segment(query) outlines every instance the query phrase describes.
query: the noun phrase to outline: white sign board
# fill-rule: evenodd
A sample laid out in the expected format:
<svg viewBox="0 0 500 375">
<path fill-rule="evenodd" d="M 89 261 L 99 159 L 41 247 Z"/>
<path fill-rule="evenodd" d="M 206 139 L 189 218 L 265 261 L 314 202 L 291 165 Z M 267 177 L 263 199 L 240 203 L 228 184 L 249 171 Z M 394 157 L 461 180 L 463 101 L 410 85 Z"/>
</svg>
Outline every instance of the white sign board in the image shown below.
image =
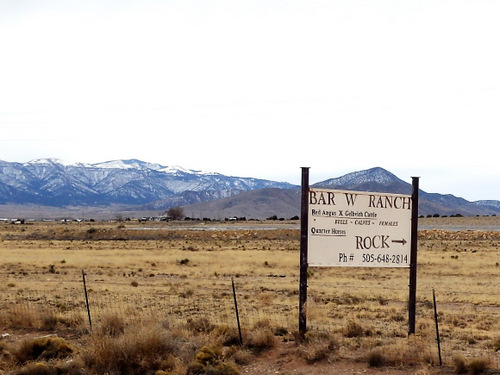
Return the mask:
<svg viewBox="0 0 500 375">
<path fill-rule="evenodd" d="M 410 261 L 411 233 L 411 212 L 412 200 L 411 195 L 403 195 L 365 192 L 316 189 L 310 188 L 309 192 L 308 233 L 308 265 L 313 266 L 383 267 L 409 267 Z"/>
</svg>

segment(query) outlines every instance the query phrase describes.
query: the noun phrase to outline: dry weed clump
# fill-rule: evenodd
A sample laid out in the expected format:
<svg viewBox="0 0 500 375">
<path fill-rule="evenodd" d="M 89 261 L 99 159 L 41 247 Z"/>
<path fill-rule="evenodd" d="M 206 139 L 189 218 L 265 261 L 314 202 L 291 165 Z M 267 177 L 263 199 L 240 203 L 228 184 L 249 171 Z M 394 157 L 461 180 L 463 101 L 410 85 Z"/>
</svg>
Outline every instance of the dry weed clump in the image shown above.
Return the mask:
<svg viewBox="0 0 500 375">
<path fill-rule="evenodd" d="M 7 328 L 16 329 L 31 328 L 35 328 L 38 322 L 38 317 L 36 313 L 32 310 L 24 309 L 18 309 L 14 310 L 8 307 L 0 310 L 0 322 L 3 327 Z"/>
<path fill-rule="evenodd" d="M 113 336 L 118 336 L 124 333 L 126 327 L 126 323 L 124 319 L 120 316 L 116 314 L 110 313 L 106 313 L 101 316 L 98 324 L 94 329 L 94 333 L 101 336 L 106 336 L 104 335 Z"/>
<path fill-rule="evenodd" d="M 299 354 L 307 363 L 312 364 L 325 360 L 334 360 L 340 346 L 339 340 L 334 336 L 328 332 L 314 331 L 306 332 L 305 341 L 300 343 L 298 348 Z"/>
<path fill-rule="evenodd" d="M 227 360 L 221 347 L 208 345 L 202 347 L 195 357 L 195 360 L 188 365 L 187 371 L 187 375 L 200 375 L 204 374 L 209 375 L 233 375 L 240 374 L 235 364 Z"/>
<path fill-rule="evenodd" d="M 5 365 L 13 361 L 13 357 L 9 349 L 9 346 L 3 340 L 1 341 L 0 342 L 0 372 L 1 374 L 4 369 L 5 371 Z"/>
<path fill-rule="evenodd" d="M 453 364 L 454 372 L 458 374 L 465 374 L 478 375 L 483 373 L 487 371 L 490 365 L 490 360 L 483 358 L 473 358 L 468 361 L 463 355 L 459 354 L 453 357 Z"/>
<path fill-rule="evenodd" d="M 215 325 L 211 323 L 209 319 L 205 317 L 199 317 L 201 318 L 188 319 L 187 322 L 187 328 L 194 333 L 210 333 L 215 327 Z"/>
<path fill-rule="evenodd" d="M 246 348 L 250 350 L 256 354 L 258 354 L 264 351 L 275 347 L 277 343 L 277 339 L 272 329 L 268 320 L 263 320 L 256 323 L 251 331 L 245 332 L 243 339 L 243 343 Z"/>
<path fill-rule="evenodd" d="M 494 351 L 496 352 L 500 351 L 500 336 L 496 336 L 492 341 L 492 343 L 491 345 Z"/>
<path fill-rule="evenodd" d="M 61 313 L 56 313 L 43 308 L 39 309 L 17 308 L 10 306 L 5 306 L 0 312 L 0 325 L 6 329 L 11 329 L 15 330 L 20 329 L 30 329 L 44 331 L 54 331 L 58 328 L 63 327 L 77 329 L 81 327 L 83 319 L 77 315 L 65 315 Z"/>
<path fill-rule="evenodd" d="M 386 359 L 383 353 L 382 349 L 378 348 L 372 350 L 367 354 L 366 359 L 367 362 L 370 367 L 380 367 L 386 364 Z"/>
<path fill-rule="evenodd" d="M 489 361 L 488 359 L 480 358 L 472 358 L 468 363 L 468 369 L 470 374 L 474 375 L 478 375 L 484 373 L 489 367 Z"/>
<path fill-rule="evenodd" d="M 349 321 L 348 321 L 346 326 L 344 330 L 344 336 L 348 338 L 353 338 L 365 336 L 370 336 L 372 332 L 368 329 L 363 328 L 363 326 L 357 321 L 351 320 Z"/>
<path fill-rule="evenodd" d="M 221 343 L 224 346 L 230 346 L 241 345 L 239 333 L 237 328 L 232 328 L 226 325 L 219 325 L 213 329 L 212 334 L 216 341 Z"/>
<path fill-rule="evenodd" d="M 23 364 L 29 361 L 46 360 L 56 358 L 66 358 L 72 354 L 73 350 L 62 337 L 42 337 L 41 338 L 29 339 L 23 340 L 13 352 L 13 357 L 18 363 Z"/>
<path fill-rule="evenodd" d="M 175 366 L 175 357 L 182 348 L 182 337 L 152 325 L 136 327 L 128 326 L 122 332 L 115 335 L 109 335 L 98 332 L 92 333 L 91 344 L 83 350 L 81 356 L 86 367 L 97 374 L 143 374 L 153 370 L 172 370 Z"/>
<path fill-rule="evenodd" d="M 251 363 L 255 360 L 255 358 L 254 354 L 250 351 L 246 349 L 241 349 L 237 351 L 233 354 L 232 358 L 237 365 L 247 365 Z"/>
<path fill-rule="evenodd" d="M 45 362 L 31 362 L 22 367 L 15 375 L 84 375 L 86 374 L 82 367 L 82 363 L 76 361 L 70 360 L 72 361 L 54 362 L 49 363 Z"/>
<path fill-rule="evenodd" d="M 149 322 L 145 322 L 124 324 L 112 317 L 101 319 L 101 324 L 92 333 L 90 345 L 82 350 L 80 355 L 85 369 L 95 374 L 111 374 L 130 375 L 150 373 L 163 374 L 201 374 L 222 375 L 239 374 L 238 365 L 248 364 L 254 357 L 252 353 L 261 351 L 274 345 L 274 337 L 271 332 L 261 327 L 251 334 L 245 336 L 247 341 L 245 347 L 239 346 L 239 337 L 234 329 L 224 326 L 215 326 L 206 319 L 189 320 L 185 326 L 172 330 L 167 327 Z"/>
<path fill-rule="evenodd" d="M 437 361 L 434 354 L 432 353 L 428 343 L 420 337 L 412 336 L 408 338 L 392 344 L 385 345 L 371 350 L 366 354 L 365 359 L 370 367 L 391 366 L 416 366 L 424 364 L 435 365 Z"/>
<path fill-rule="evenodd" d="M 245 347 L 249 349 L 253 352 L 257 354 L 272 348 L 276 346 L 277 340 L 270 328 L 258 327 L 253 330 L 245 335 L 243 339 Z"/>
<path fill-rule="evenodd" d="M 468 373 L 467 372 L 467 363 L 465 357 L 462 355 L 455 355 L 453 358 L 453 364 L 455 373 L 460 374 Z"/>
<path fill-rule="evenodd" d="M 18 373 L 20 375 L 57 375 L 57 368 L 53 366 L 49 366 L 48 364 L 41 362 L 36 362 L 34 363 L 30 363 L 23 367 Z"/>
<path fill-rule="evenodd" d="M 83 322 L 83 317 L 80 315 L 70 315 L 66 316 L 62 314 L 48 311 L 43 312 L 39 313 L 37 326 L 39 330 L 46 331 L 55 331 L 59 328 L 64 327 L 64 328 L 81 329 Z"/>
</svg>

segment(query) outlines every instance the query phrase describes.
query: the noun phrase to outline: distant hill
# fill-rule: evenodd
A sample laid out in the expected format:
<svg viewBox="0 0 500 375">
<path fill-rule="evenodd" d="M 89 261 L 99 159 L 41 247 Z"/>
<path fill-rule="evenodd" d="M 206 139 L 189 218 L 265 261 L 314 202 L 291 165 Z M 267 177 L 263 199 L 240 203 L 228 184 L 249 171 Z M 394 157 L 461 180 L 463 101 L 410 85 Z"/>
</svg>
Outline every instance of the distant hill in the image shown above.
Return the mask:
<svg viewBox="0 0 500 375">
<path fill-rule="evenodd" d="M 296 216 L 300 216 L 300 187 L 292 189 L 264 189 L 242 193 L 236 196 L 206 203 L 184 206 L 186 216 L 201 217 L 200 212 L 205 217 L 217 218 L 234 216 L 261 219 L 267 218 L 275 215 L 286 219 Z M 353 172 L 340 177 L 330 179 L 311 185 L 317 188 L 378 192 L 400 194 L 412 194 L 412 185 L 402 180 L 383 168 L 376 167 L 366 170 Z M 500 201 L 488 201 L 470 202 L 462 198 L 456 197 L 450 194 L 446 195 L 426 192 L 419 190 L 419 214 L 424 216 L 437 214 L 441 216 L 445 215 L 449 216 L 459 214 L 464 216 L 487 215 L 495 215 L 500 214 Z"/>
<path fill-rule="evenodd" d="M 184 214 L 189 217 L 198 218 L 224 219 L 232 217 L 252 219 L 265 219 L 274 216 L 287 219 L 300 215 L 300 188 L 288 189 L 266 188 L 242 193 L 235 196 L 214 201 L 184 206 Z"/>
</svg>

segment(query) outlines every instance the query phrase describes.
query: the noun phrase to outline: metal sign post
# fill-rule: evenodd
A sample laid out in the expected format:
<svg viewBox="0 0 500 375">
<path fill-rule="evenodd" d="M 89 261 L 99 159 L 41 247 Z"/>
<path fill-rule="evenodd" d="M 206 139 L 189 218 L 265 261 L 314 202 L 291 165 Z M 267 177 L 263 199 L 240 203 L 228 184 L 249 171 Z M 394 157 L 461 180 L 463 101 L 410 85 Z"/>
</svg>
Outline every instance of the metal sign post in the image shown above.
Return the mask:
<svg viewBox="0 0 500 375">
<path fill-rule="evenodd" d="M 412 193 L 411 238 L 410 261 L 409 288 L 409 304 L 408 308 L 409 312 L 409 324 L 408 322 L 409 329 L 408 331 L 409 335 L 415 334 L 416 306 L 417 271 L 417 256 L 418 222 L 418 213 L 419 179 L 418 177 L 412 177 L 413 195 Z"/>
<path fill-rule="evenodd" d="M 308 210 L 309 190 L 309 167 L 302 167 L 302 181 L 301 188 L 302 186 L 301 201 L 301 227 L 300 250 L 300 264 L 299 297 L 299 335 L 302 340 L 305 339 L 305 336 L 307 328 L 306 307 L 307 297 L 307 286 L 308 256 L 308 218 L 309 214 Z"/>
</svg>

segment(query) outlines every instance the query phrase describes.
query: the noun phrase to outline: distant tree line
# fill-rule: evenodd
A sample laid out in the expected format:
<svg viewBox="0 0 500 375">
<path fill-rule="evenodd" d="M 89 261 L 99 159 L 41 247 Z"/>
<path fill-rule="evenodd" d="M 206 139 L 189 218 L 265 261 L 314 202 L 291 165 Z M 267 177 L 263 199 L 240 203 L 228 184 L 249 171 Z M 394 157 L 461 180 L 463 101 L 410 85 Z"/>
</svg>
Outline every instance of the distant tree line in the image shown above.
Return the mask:
<svg viewBox="0 0 500 375">
<path fill-rule="evenodd" d="M 435 213 L 437 214 L 430 215 L 432 214 L 425 215 L 427 216 L 421 215 L 420 214 L 419 218 L 433 218 L 441 217 L 445 218 L 449 216 L 445 215 L 442 215 Z M 491 214 L 493 215 L 475 215 L 475 217 L 482 217 L 480 216 L 486 217 L 493 216 L 491 217 L 496 217 L 496 214 Z M 455 215 L 451 215 L 448 217 L 465 217 L 461 214 L 453 214 Z"/>
</svg>

